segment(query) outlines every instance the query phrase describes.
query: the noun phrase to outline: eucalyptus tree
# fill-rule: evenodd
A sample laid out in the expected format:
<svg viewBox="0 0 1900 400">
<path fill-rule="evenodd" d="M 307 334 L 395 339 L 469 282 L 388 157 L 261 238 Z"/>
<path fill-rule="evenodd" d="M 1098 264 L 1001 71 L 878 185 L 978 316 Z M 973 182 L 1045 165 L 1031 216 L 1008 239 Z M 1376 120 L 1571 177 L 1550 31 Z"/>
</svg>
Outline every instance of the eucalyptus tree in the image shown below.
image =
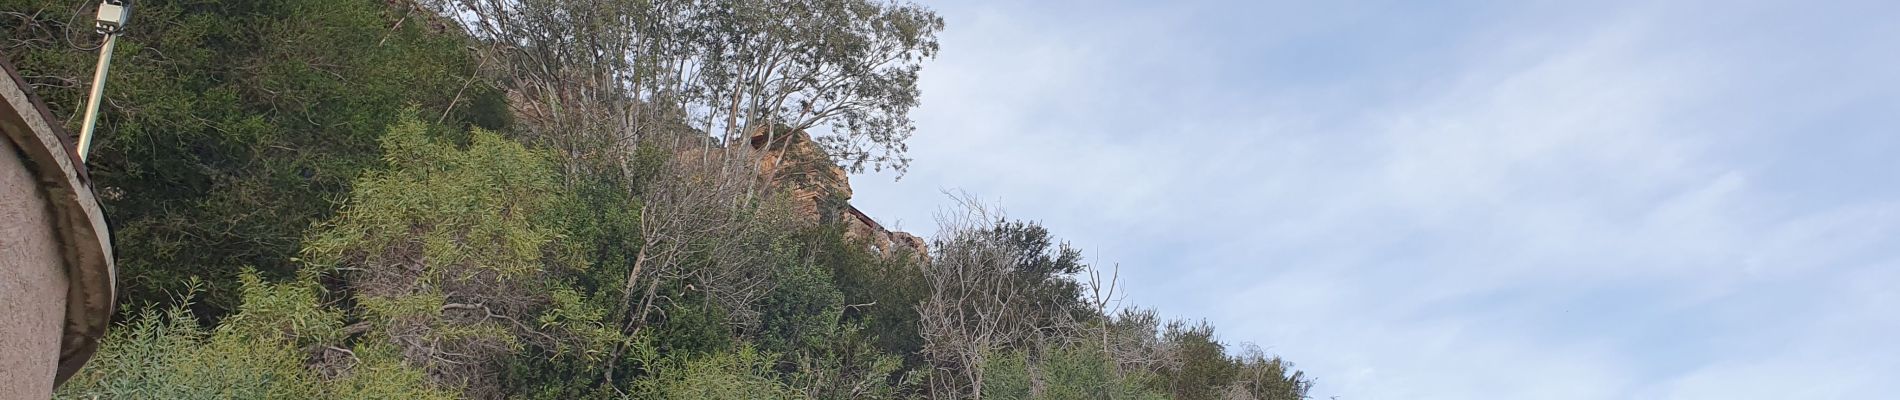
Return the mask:
<svg viewBox="0 0 1900 400">
<path fill-rule="evenodd" d="M 909 164 L 904 143 L 915 129 L 907 113 L 919 103 L 917 80 L 922 62 L 935 56 L 939 48 L 935 34 L 943 28 L 943 21 L 930 10 L 915 5 L 856 0 L 810 0 L 775 2 L 747 0 L 717 0 L 703 3 L 698 39 L 699 59 L 692 63 L 699 84 L 688 87 L 692 98 L 705 99 L 690 112 L 709 131 L 731 138 L 762 131 L 772 135 L 779 125 L 794 131 L 822 128 L 828 132 L 814 137 L 824 150 L 850 171 L 891 168 L 901 171 Z"/>
<path fill-rule="evenodd" d="M 726 145 L 749 139 L 752 133 L 810 130 L 825 151 L 851 171 L 892 169 L 902 171 L 908 165 L 905 142 L 915 130 L 908 112 L 919 104 L 918 75 L 924 62 L 937 54 L 943 20 L 929 9 L 913 4 L 858 0 L 709 0 L 703 1 L 429 0 L 440 15 L 455 21 L 488 44 L 484 52 L 513 94 L 523 119 L 537 124 L 530 134 L 550 140 L 573 158 L 597 154 L 602 144 L 623 160 L 652 126 L 683 122 Z M 579 140 L 590 135 L 606 140 Z"/>
</svg>

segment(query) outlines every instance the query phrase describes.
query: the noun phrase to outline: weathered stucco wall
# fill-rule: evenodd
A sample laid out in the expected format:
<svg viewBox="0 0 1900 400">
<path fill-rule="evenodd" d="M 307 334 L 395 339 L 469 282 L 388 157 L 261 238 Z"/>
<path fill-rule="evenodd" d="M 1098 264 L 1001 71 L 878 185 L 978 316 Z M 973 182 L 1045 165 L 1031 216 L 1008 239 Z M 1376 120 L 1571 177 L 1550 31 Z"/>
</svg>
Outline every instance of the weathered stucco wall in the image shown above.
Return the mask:
<svg viewBox="0 0 1900 400">
<path fill-rule="evenodd" d="M 0 399 L 46 399 L 52 392 L 66 310 L 67 282 L 63 259 L 49 207 L 40 191 L 39 183 L 19 157 L 21 151 L 8 140 L 0 140 L 0 200 L 0 237 L 0 317 L 0 366 Z"/>
<path fill-rule="evenodd" d="M 53 388 L 77 372 L 98 348 L 114 309 L 115 282 L 108 228 L 81 161 L 75 156 L 69 138 L 7 61 L 0 61 L 0 127 L 0 400 L 49 398 Z"/>
</svg>

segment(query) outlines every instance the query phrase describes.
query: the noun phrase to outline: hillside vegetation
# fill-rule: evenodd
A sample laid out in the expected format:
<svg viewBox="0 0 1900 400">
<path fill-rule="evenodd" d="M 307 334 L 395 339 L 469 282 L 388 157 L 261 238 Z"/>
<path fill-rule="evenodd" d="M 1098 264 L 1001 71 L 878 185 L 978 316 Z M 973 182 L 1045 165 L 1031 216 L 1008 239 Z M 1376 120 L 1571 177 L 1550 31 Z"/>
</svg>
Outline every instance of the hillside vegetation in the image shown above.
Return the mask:
<svg viewBox="0 0 1900 400">
<path fill-rule="evenodd" d="M 58 398 L 527 399 L 704 398 L 1302 399 L 1311 382 L 1287 363 L 1252 346 L 1223 344 L 1207 323 L 1162 320 L 1154 310 L 1118 306 L 1113 270 L 1097 269 L 1041 225 L 971 202 L 940 218 L 940 231 L 923 243 L 890 242 L 852 218 L 842 174 L 904 170 L 921 66 L 936 54 L 944 22 L 925 6 L 871 0 L 711 1 L 447 0 L 145 0 L 120 44 L 90 172 L 115 233 L 123 314 L 99 355 L 59 391 Z M 69 127 L 75 128 L 94 58 L 87 6 L 65 0 L 0 0 L 0 48 Z"/>
</svg>

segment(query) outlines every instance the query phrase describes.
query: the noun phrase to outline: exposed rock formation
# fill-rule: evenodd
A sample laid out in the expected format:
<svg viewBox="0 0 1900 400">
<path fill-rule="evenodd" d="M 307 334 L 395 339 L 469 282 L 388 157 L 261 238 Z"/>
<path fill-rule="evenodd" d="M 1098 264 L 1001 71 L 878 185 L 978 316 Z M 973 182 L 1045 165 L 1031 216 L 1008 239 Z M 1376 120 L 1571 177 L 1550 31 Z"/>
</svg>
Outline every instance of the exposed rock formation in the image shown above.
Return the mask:
<svg viewBox="0 0 1900 400">
<path fill-rule="evenodd" d="M 878 251 L 887 255 L 896 255 L 903 251 L 918 257 L 927 253 L 927 243 L 921 238 L 906 232 L 889 230 L 849 203 L 852 193 L 847 172 L 833 162 L 812 140 L 804 131 L 780 131 L 770 135 L 762 129 L 750 138 L 752 148 L 759 151 L 759 172 L 772 187 L 788 191 L 796 207 L 796 214 L 805 220 L 819 223 L 842 222 L 847 238 L 865 240 Z"/>
</svg>

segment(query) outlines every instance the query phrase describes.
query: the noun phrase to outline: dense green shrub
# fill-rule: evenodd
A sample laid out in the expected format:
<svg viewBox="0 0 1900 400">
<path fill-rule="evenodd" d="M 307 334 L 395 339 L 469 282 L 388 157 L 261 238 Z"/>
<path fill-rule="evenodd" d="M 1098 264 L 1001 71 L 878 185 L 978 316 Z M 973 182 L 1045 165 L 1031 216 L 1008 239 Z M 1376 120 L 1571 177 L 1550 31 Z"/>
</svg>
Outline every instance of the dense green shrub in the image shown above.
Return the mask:
<svg viewBox="0 0 1900 400">
<path fill-rule="evenodd" d="M 771 370 L 775 357 L 744 346 L 736 350 L 715 353 L 697 357 L 683 356 L 670 357 L 658 363 L 650 378 L 640 381 L 636 386 L 637 397 L 686 400 L 769 399 L 802 399 L 801 394 L 779 381 Z"/>
<path fill-rule="evenodd" d="M 1233 381 L 1237 368 L 1226 355 L 1226 346 L 1215 338 L 1213 327 L 1204 322 L 1193 324 L 1182 321 L 1168 323 L 1161 336 L 1174 351 L 1176 362 L 1172 367 L 1164 369 L 1162 373 L 1166 378 L 1167 388 L 1172 398 L 1189 400 L 1196 399 L 1217 399 L 1222 388 Z"/>
<path fill-rule="evenodd" d="M 1104 354 L 1100 348 L 1084 345 L 1071 345 L 1052 348 L 1042 353 L 1038 360 L 1031 360 L 1028 351 L 1012 351 L 989 358 L 990 364 L 984 367 L 984 397 L 1004 399 L 1038 399 L 1061 400 L 1110 399 L 1165 399 L 1164 394 L 1142 386 L 1145 375 L 1122 376 L 1115 371 L 1113 361 Z"/>
<path fill-rule="evenodd" d="M 321 305 L 313 276 L 275 285 L 262 282 L 254 273 L 241 274 L 242 305 L 238 312 L 212 331 L 201 328 L 187 309 L 176 306 L 162 313 L 146 307 L 132 323 L 116 328 L 89 365 L 59 390 L 57 399 L 127 398 L 180 399 L 367 399 L 394 398 L 418 400 L 454 398 L 453 392 L 426 385 L 422 370 L 405 365 L 391 347 L 368 342 L 345 349 L 342 315 Z"/>
<path fill-rule="evenodd" d="M 483 129 L 472 130 L 466 147 L 432 134 L 427 123 L 405 116 L 381 140 L 385 166 L 360 177 L 342 213 L 318 226 L 306 242 L 305 257 L 314 265 L 337 268 L 357 309 L 353 310 L 411 362 L 426 367 L 435 383 L 459 385 L 478 398 L 506 394 L 499 374 L 509 356 L 532 349 L 550 357 L 577 358 L 594 364 L 611 357 L 603 348 L 624 340 L 619 328 L 607 322 L 612 307 L 563 282 L 565 276 L 586 275 L 587 265 L 582 247 L 567 240 L 559 215 L 572 193 L 561 190 L 561 178 L 550 156 Z"/>
<path fill-rule="evenodd" d="M 458 127 L 470 121 L 491 128 L 504 128 L 508 114 L 502 97 L 486 80 L 472 79 L 477 62 L 466 48 L 468 41 L 451 27 L 434 24 L 428 12 L 398 6 L 407 3 L 358 0 L 140 0 L 130 30 L 120 39 L 90 163 L 91 175 L 114 231 L 122 304 L 163 303 L 194 275 L 207 284 L 196 316 L 214 319 L 237 305 L 237 272 L 248 265 L 270 280 L 290 279 L 299 265 L 292 260 L 309 225 L 329 216 L 361 172 L 378 164 L 377 139 L 405 107 L 414 107 L 429 119 Z M 76 8 L 96 3 L 61 0 L 0 0 L 0 37 L 9 38 L 3 51 L 74 133 L 97 53 L 71 46 L 95 45 L 89 17 Z"/>
<path fill-rule="evenodd" d="M 775 277 L 776 285 L 768 296 L 761 300 L 757 306 L 762 317 L 758 335 L 761 350 L 783 353 L 818 345 L 831 338 L 836 334 L 843 305 L 843 296 L 832 284 L 829 271 L 791 260 Z"/>
<path fill-rule="evenodd" d="M 919 261 L 907 252 L 888 257 L 874 253 L 866 244 L 845 238 L 839 226 L 831 225 L 806 232 L 809 244 L 805 246 L 817 264 L 827 267 L 845 303 L 852 306 L 842 310 L 842 315 L 846 320 L 861 324 L 879 349 L 905 358 L 906 364 L 914 367 L 922 362 L 916 355 L 922 348 L 916 307 L 927 296 Z"/>
</svg>

